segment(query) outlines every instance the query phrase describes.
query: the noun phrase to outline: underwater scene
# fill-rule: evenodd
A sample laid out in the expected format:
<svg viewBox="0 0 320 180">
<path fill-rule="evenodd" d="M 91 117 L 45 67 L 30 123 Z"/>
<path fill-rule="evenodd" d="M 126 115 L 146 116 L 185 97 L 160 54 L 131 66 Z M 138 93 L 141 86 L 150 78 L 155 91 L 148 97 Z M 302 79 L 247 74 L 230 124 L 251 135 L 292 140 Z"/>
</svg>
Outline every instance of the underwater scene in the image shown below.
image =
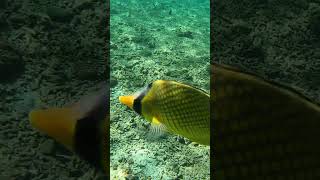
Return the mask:
<svg viewBox="0 0 320 180">
<path fill-rule="evenodd" d="M 152 123 L 148 122 L 151 117 L 144 112 L 147 106 L 151 109 L 155 104 L 145 104 L 146 97 L 154 98 L 156 92 L 162 92 L 162 84 L 169 84 L 176 80 L 178 89 L 186 84 L 201 90 L 192 89 L 197 93 L 208 97 L 210 85 L 210 2 L 206 0 L 160 0 L 152 1 L 124 0 L 120 1 L 110 0 L 110 84 L 111 88 L 110 99 L 110 179 L 210 179 L 210 146 L 202 145 L 174 133 L 169 133 L 164 130 L 166 126 L 152 118 Z M 132 101 L 131 97 L 138 99 L 142 93 L 143 97 L 139 105 Z M 176 107 L 170 106 L 169 111 Z"/>
<path fill-rule="evenodd" d="M 29 123 L 29 112 L 34 109 L 47 109 L 50 115 L 43 118 L 55 122 L 57 116 L 66 117 L 66 123 L 80 113 L 73 114 L 67 117 L 67 112 L 55 111 L 53 107 L 68 107 L 90 92 L 98 90 L 108 77 L 106 65 L 107 49 L 107 1 L 80 1 L 74 0 L 68 1 L 60 0 L 56 1 L 42 0 L 3 0 L 0 5 L 0 105 L 0 180 L 6 180 L 17 179 L 21 180 L 54 179 L 68 180 L 75 179 L 104 179 L 105 175 L 101 173 L 52 138 L 48 137 L 45 132 L 40 132 Z M 55 135 L 62 135 L 61 140 L 71 138 L 63 135 L 66 129 L 48 125 L 48 129 L 54 130 Z"/>
</svg>

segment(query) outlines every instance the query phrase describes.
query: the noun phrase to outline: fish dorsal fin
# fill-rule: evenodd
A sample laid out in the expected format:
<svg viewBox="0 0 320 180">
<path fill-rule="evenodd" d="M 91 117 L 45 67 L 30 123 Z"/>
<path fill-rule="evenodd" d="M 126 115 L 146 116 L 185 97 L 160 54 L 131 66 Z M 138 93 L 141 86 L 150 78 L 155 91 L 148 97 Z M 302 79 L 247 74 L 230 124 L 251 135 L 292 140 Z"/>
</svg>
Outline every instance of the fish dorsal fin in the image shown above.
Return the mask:
<svg viewBox="0 0 320 180">
<path fill-rule="evenodd" d="M 198 92 L 207 96 L 210 97 L 210 94 L 204 90 L 200 88 L 186 84 L 181 83 L 173 80 L 170 81 L 172 82 L 180 86 L 181 86 L 185 87 L 189 89 L 193 89 L 194 91 L 198 91 Z"/>
</svg>

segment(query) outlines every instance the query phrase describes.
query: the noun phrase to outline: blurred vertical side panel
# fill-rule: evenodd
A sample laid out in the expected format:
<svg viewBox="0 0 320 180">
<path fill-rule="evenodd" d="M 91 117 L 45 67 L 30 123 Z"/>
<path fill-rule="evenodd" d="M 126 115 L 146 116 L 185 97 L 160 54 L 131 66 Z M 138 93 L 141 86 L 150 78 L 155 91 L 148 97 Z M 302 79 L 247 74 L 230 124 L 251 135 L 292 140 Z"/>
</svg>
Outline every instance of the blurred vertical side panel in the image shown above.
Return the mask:
<svg viewBox="0 0 320 180">
<path fill-rule="evenodd" d="M 214 26 L 213 20 L 214 16 L 214 9 L 213 4 L 214 6 L 214 1 L 212 0 L 210 0 L 210 147 L 211 145 L 210 154 L 210 178 L 213 179 L 215 178 L 215 170 L 214 165 L 215 161 L 214 154 L 214 131 L 213 104 L 214 95 L 213 76 L 213 65 L 212 65 L 214 61 L 214 52 L 213 48 L 214 42 L 214 30 L 213 32 Z"/>
<path fill-rule="evenodd" d="M 216 0 L 211 2 L 211 99 L 212 136 L 211 141 L 212 175 L 215 180 L 228 180 L 279 179 L 283 180 L 296 179 L 312 180 L 320 178 L 320 146 L 318 142 L 320 135 L 320 78 L 319 41 L 320 4 L 316 2 L 300 1 L 226 1 Z"/>
<path fill-rule="evenodd" d="M 110 93 L 111 85 L 110 66 L 110 0 L 105 0 L 106 2 L 107 9 L 106 16 L 106 42 L 105 42 L 107 47 L 106 48 L 106 55 L 105 53 L 106 59 L 106 69 L 107 75 L 106 79 L 108 86 L 108 93 L 109 93 L 106 100 L 107 102 L 107 108 L 106 127 L 105 125 L 107 134 L 106 137 L 106 155 L 105 153 L 106 159 L 106 170 L 107 178 L 111 180 L 110 171 L 110 131 Z"/>
<path fill-rule="evenodd" d="M 106 179 L 109 174 L 109 63 L 109 1 L 50 0 L 0 0 L 0 7 L 0 159 L 0 179 Z"/>
</svg>

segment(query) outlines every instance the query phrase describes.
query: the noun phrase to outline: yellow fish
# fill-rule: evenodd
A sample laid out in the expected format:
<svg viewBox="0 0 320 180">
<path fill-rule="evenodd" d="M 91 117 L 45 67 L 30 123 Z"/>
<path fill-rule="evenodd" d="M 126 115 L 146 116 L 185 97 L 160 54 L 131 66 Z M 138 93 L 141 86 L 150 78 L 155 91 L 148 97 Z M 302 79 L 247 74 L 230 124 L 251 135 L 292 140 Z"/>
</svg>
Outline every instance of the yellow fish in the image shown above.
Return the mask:
<svg viewBox="0 0 320 180">
<path fill-rule="evenodd" d="M 273 82 L 267 81 L 252 74 L 242 72 L 238 69 L 223 65 L 213 64 L 211 67 L 211 92 L 214 97 L 211 102 L 212 120 L 214 126 L 213 137 L 215 158 L 214 159 L 215 179 L 266 179 L 301 179 L 319 179 L 320 175 L 320 146 L 319 142 L 320 132 L 320 108 L 319 104 L 314 103 L 296 91 Z"/>
<path fill-rule="evenodd" d="M 81 157 L 96 167 L 103 170 L 108 176 L 109 168 L 109 139 L 108 134 L 109 130 L 108 126 L 109 106 L 108 100 L 109 94 L 109 89 L 105 87 L 98 91 L 84 97 L 77 102 L 70 106 L 60 107 L 45 109 L 34 110 L 29 113 L 29 117 L 32 127 L 46 134 L 62 144 L 71 151 L 75 152 Z"/>
<path fill-rule="evenodd" d="M 141 91 L 129 96 L 120 96 L 119 101 L 132 109 L 142 116 L 151 123 L 154 128 L 167 131 L 176 134 L 180 135 L 198 143 L 206 145 L 210 145 L 210 96 L 203 91 L 187 85 L 178 82 L 165 80 L 156 80 Z"/>
</svg>

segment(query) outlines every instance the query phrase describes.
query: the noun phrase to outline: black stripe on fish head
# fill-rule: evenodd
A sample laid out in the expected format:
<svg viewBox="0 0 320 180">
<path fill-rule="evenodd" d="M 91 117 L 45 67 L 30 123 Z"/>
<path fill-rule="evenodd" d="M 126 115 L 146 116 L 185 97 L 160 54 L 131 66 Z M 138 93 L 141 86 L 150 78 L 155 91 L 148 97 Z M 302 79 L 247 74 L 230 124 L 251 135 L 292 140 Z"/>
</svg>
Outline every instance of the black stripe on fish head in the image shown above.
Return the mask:
<svg viewBox="0 0 320 180">
<path fill-rule="evenodd" d="M 134 100 L 133 105 L 133 110 L 137 112 L 140 115 L 142 115 L 142 100 L 149 91 L 151 88 L 153 84 L 154 83 L 150 83 L 150 84 L 147 85 L 149 86 L 146 86 Z"/>
<path fill-rule="evenodd" d="M 76 125 L 74 139 L 74 148 L 76 153 L 81 157 L 99 169 L 103 169 L 101 161 L 107 157 L 103 157 L 103 146 L 106 146 L 104 136 L 106 129 L 103 129 L 104 125 L 103 123 L 107 123 L 105 118 L 108 116 L 109 104 L 108 100 L 109 92 L 105 91 L 101 96 L 95 106 L 82 118 L 78 120 Z"/>
</svg>

